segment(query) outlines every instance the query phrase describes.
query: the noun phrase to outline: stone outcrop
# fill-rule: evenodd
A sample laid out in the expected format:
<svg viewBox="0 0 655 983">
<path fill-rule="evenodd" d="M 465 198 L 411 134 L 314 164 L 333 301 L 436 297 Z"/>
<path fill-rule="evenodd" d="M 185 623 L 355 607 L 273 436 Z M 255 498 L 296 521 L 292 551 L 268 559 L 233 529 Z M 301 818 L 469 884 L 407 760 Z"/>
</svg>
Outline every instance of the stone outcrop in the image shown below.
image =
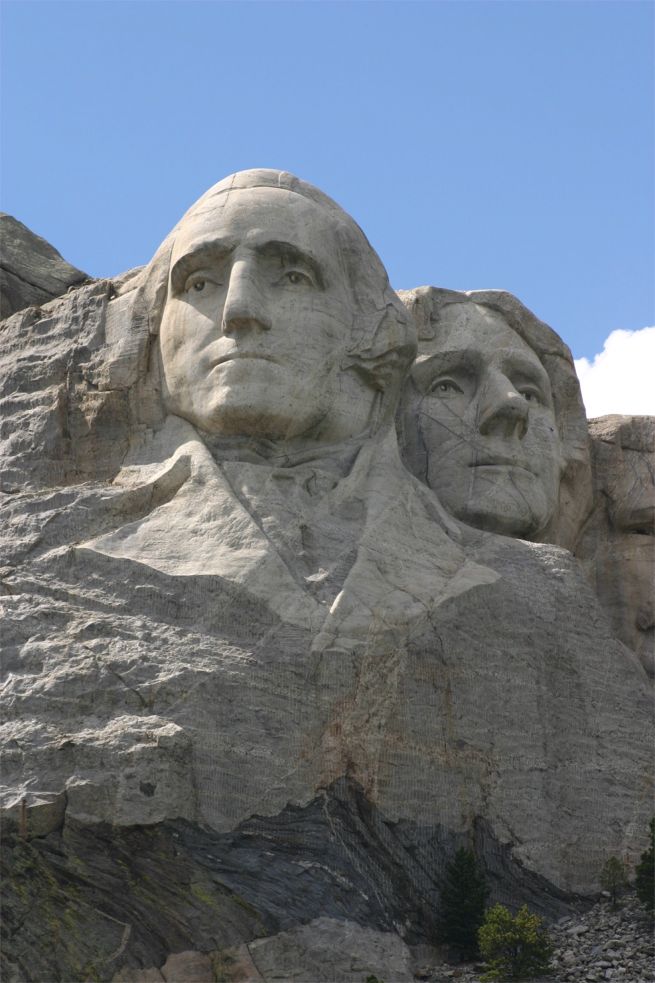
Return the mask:
<svg viewBox="0 0 655 983">
<path fill-rule="evenodd" d="M 39 306 L 63 294 L 69 289 L 88 279 L 87 275 L 64 260 L 56 249 L 45 240 L 32 232 L 24 225 L 7 213 L 0 213 L 0 317 L 4 318 L 31 305 Z"/>
<path fill-rule="evenodd" d="M 576 550 L 617 636 L 638 655 L 649 676 L 655 676 L 655 418 L 612 415 L 591 420 L 589 424 L 593 455 L 595 490 L 595 509 L 584 529 Z"/>
<path fill-rule="evenodd" d="M 396 406 L 416 349 L 414 325 L 359 228 L 324 194 L 285 173 L 253 170 L 220 182 L 192 207 L 146 268 L 118 280 L 90 283 L 42 307 L 23 310 L 1 324 L 3 653 L 6 669 L 3 765 L 9 896 L 5 909 L 7 971 L 16 979 L 128 979 L 138 972 L 162 972 L 170 956 L 259 946 L 274 962 L 311 945 L 303 926 L 325 919 L 397 938 L 397 950 L 433 941 L 444 867 L 459 846 L 471 842 L 488 872 L 494 899 L 554 916 L 585 909 L 607 855 L 642 850 L 650 808 L 649 689 L 640 661 L 616 637 L 573 555 L 556 542 L 529 542 L 457 521 L 400 460 L 395 431 Z M 58 941 L 43 945 L 43 924 Z"/>
<path fill-rule="evenodd" d="M 573 917 L 564 917 L 548 927 L 553 948 L 550 973 L 538 978 L 539 983 L 604 983 L 608 981 L 627 983 L 650 983 L 655 952 L 652 918 L 632 894 L 623 898 L 617 908 L 613 908 L 605 896 L 588 911 Z M 425 961 L 418 978 L 431 983 L 481 983 L 484 966 L 471 964 L 448 966 L 442 960 L 433 956 Z"/>
</svg>

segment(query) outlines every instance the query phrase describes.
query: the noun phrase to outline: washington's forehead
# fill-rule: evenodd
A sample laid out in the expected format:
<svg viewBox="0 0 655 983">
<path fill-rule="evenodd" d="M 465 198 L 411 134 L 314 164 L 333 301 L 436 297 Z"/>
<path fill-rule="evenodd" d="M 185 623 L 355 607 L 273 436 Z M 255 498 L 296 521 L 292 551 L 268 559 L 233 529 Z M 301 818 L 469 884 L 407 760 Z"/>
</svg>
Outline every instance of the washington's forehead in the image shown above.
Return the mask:
<svg viewBox="0 0 655 983">
<path fill-rule="evenodd" d="M 283 190 L 258 188 L 235 191 L 215 196 L 183 219 L 176 234 L 173 257 L 177 258 L 200 243 L 218 240 L 230 245 L 249 244 L 256 245 L 271 241 L 286 242 L 327 262 L 335 248 L 334 235 L 336 220 L 326 209 L 299 195 Z"/>
</svg>

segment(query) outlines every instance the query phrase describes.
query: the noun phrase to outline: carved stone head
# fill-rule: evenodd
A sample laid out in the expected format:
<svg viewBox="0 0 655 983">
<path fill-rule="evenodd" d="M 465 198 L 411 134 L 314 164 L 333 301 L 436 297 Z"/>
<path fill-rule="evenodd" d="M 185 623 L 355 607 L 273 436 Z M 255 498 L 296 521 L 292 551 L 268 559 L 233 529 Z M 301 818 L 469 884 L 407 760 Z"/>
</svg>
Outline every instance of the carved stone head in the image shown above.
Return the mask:
<svg viewBox="0 0 655 983">
<path fill-rule="evenodd" d="M 403 300 L 414 313 L 419 333 L 419 352 L 404 393 L 401 417 L 401 443 L 408 468 L 435 491 L 446 508 L 463 522 L 491 532 L 537 541 L 550 541 L 569 546 L 590 506 L 590 478 L 585 413 L 570 353 L 558 336 L 510 294 L 499 291 L 458 292 L 428 287 L 402 293 Z"/>
<path fill-rule="evenodd" d="M 163 399 L 168 410 L 212 435 L 259 437 L 278 442 L 333 443 L 373 431 L 392 414 L 403 376 L 416 348 L 411 319 L 391 289 L 380 260 L 355 222 L 334 202 L 317 189 L 287 173 L 270 170 L 242 171 L 216 184 L 192 206 L 161 247 L 146 274 L 145 296 L 151 333 L 158 334 Z"/>
</svg>

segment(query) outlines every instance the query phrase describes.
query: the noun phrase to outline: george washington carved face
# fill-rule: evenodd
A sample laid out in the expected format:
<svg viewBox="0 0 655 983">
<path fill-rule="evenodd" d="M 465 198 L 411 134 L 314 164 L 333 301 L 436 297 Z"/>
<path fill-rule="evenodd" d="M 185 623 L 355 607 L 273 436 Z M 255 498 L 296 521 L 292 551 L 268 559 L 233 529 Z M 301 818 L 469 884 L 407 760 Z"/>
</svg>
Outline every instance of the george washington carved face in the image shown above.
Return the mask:
<svg viewBox="0 0 655 983">
<path fill-rule="evenodd" d="M 259 186 L 233 188 L 213 196 L 204 207 L 193 207 L 177 228 L 172 248 L 167 293 L 159 330 L 164 394 L 167 408 L 210 434 L 255 436 L 284 442 L 305 438 L 321 442 L 336 442 L 361 433 L 370 426 L 378 386 L 348 358 L 361 318 L 353 287 L 352 254 L 356 252 L 359 264 L 387 280 L 379 261 L 353 222 L 332 203 L 330 207 L 286 187 Z M 344 254 L 343 227 L 349 222 L 361 239 Z M 386 308 L 371 312 L 380 321 Z M 381 282 L 378 297 L 384 298 L 385 282 Z"/>
</svg>

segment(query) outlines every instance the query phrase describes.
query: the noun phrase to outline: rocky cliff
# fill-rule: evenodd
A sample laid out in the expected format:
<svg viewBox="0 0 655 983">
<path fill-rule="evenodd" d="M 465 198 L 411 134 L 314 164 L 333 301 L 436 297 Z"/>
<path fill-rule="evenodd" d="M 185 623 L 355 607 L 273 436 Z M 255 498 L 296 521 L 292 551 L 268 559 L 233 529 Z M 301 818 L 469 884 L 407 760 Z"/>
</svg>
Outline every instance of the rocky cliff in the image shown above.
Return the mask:
<svg viewBox="0 0 655 983">
<path fill-rule="evenodd" d="M 0 213 L 0 240 L 1 248 L 0 271 L 0 317 L 4 318 L 31 305 L 40 305 L 48 302 L 88 279 L 86 274 L 67 263 L 51 245 L 7 213 Z"/>
<path fill-rule="evenodd" d="M 14 313 L 0 328 L 3 636 L 6 711 L 3 726 L 6 845 L 5 953 L 7 980 L 133 980 L 177 952 L 259 951 L 262 979 L 277 978 L 289 946 L 305 966 L 321 932 L 355 936 L 378 953 L 361 970 L 409 972 L 405 947 L 433 941 L 444 867 L 460 844 L 474 845 L 498 901 L 560 915 L 589 905 L 605 858 L 642 850 L 651 806 L 650 685 L 638 656 L 622 642 L 574 555 L 546 533 L 561 500 L 560 486 L 516 458 L 484 458 L 496 515 L 528 515 L 508 488 L 519 469 L 528 473 L 521 494 L 550 486 L 528 539 L 494 527 L 487 499 L 464 517 L 444 505 L 424 474 L 411 474 L 400 458 L 393 421 L 415 350 L 415 327 L 360 230 L 330 199 L 289 175 L 263 171 L 239 174 L 213 188 L 187 213 L 145 271 L 85 285 L 47 304 Z M 550 402 L 548 368 L 538 375 L 542 404 L 488 410 L 495 441 L 522 441 L 531 428 L 558 427 L 556 481 L 574 473 L 586 488 L 590 450 L 572 421 L 580 391 L 558 350 L 566 400 Z M 336 963 L 320 979 L 351 979 Z"/>
</svg>

